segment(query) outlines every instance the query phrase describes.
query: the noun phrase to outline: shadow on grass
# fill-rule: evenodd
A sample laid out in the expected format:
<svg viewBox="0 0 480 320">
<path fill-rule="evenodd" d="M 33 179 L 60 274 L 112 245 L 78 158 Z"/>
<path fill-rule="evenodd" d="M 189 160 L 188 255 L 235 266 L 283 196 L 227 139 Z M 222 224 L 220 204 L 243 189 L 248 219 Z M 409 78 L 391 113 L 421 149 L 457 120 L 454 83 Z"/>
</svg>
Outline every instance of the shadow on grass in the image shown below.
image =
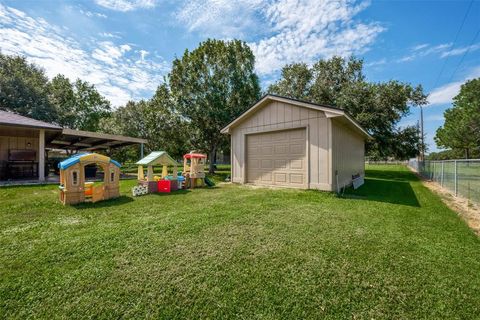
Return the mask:
<svg viewBox="0 0 480 320">
<path fill-rule="evenodd" d="M 100 201 L 95 203 L 87 202 L 81 203 L 74 205 L 71 206 L 74 208 L 80 210 L 95 208 L 102 208 L 116 206 L 125 204 L 134 201 L 133 198 L 128 196 L 123 195 L 117 198 Z"/>
<path fill-rule="evenodd" d="M 400 171 L 367 170 L 366 175 L 365 184 L 355 191 L 353 188 L 348 188 L 342 196 L 344 198 L 363 200 L 382 202 L 416 207 L 420 207 L 420 204 L 410 184 L 411 181 L 416 181 L 419 179 L 410 172 Z"/>
<path fill-rule="evenodd" d="M 190 193 L 188 192 L 192 192 L 188 189 L 183 189 L 179 190 L 172 191 L 169 193 L 161 192 L 151 193 L 147 195 L 160 196 L 171 196 L 184 195 Z"/>
<path fill-rule="evenodd" d="M 217 171 L 216 173 L 212 174 L 211 174 L 206 175 L 216 183 L 223 182 L 224 182 L 227 177 L 230 176 L 230 171 Z"/>
<path fill-rule="evenodd" d="M 412 172 L 408 171 L 398 171 L 366 169 L 366 174 L 367 178 L 377 179 L 381 179 L 397 181 L 418 181 L 419 179 Z"/>
</svg>

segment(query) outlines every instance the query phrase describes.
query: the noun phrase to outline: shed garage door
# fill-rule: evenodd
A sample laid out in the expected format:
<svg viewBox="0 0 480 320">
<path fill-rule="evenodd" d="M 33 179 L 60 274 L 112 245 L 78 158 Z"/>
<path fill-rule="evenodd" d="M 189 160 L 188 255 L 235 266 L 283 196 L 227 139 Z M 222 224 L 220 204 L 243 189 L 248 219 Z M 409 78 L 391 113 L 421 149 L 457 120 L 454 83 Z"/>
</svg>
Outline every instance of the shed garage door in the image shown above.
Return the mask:
<svg viewBox="0 0 480 320">
<path fill-rule="evenodd" d="M 282 186 L 301 188 L 307 188 L 307 180 L 306 133 L 306 129 L 297 129 L 293 130 L 281 131 L 249 135 L 247 137 L 247 182 L 256 184 Z"/>
</svg>

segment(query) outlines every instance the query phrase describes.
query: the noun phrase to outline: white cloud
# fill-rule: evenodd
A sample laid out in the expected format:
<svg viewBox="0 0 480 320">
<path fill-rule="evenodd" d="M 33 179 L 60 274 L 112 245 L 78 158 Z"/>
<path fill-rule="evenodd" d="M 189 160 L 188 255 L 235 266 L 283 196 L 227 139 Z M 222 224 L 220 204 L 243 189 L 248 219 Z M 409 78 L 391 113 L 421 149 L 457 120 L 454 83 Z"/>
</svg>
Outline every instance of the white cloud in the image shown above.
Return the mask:
<svg viewBox="0 0 480 320">
<path fill-rule="evenodd" d="M 149 55 L 149 52 L 145 50 L 140 50 L 138 51 L 140 54 L 140 59 L 141 61 L 145 61 L 146 56 Z"/>
<path fill-rule="evenodd" d="M 197 31 L 207 36 L 222 37 L 227 38 L 242 37 L 246 31 L 251 31 L 261 24 L 261 22 L 256 15 L 256 11 L 265 7 L 268 3 L 261 0 L 241 0 L 237 1 L 225 0 L 193 0 L 186 1 L 176 13 L 175 16 L 180 22 L 186 26 L 189 31 Z"/>
<path fill-rule="evenodd" d="M 434 46 L 427 44 L 416 45 L 410 49 L 410 53 L 396 60 L 399 63 L 412 61 L 418 58 L 427 56 L 433 54 L 440 54 L 443 58 L 443 53 L 450 49 L 452 45 L 451 43 L 445 43 Z"/>
<path fill-rule="evenodd" d="M 406 62 L 414 60 L 417 56 L 415 55 L 408 55 L 396 60 L 396 62 Z"/>
<path fill-rule="evenodd" d="M 384 58 L 382 58 L 382 59 L 374 61 L 367 63 L 365 63 L 365 66 L 368 67 L 372 67 L 386 64 L 387 62 L 388 61 Z"/>
<path fill-rule="evenodd" d="M 430 94 L 428 98 L 429 102 L 429 105 L 447 104 L 452 102 L 453 97 L 457 95 L 459 91 L 460 87 L 463 82 L 464 81 L 460 81 L 456 82 L 453 82 L 440 87 L 433 90 Z"/>
<path fill-rule="evenodd" d="M 130 11 L 138 9 L 147 9 L 155 7 L 157 1 L 153 0 L 94 0 L 99 5 L 112 10 L 124 12 Z"/>
<path fill-rule="evenodd" d="M 277 70 L 287 63 L 298 61 L 303 61 L 307 63 L 312 63 L 320 57 L 330 57 L 334 55 L 347 56 L 354 54 L 360 54 L 368 50 L 369 45 L 374 41 L 378 34 L 384 31 L 383 27 L 376 23 L 365 24 L 354 20 L 354 16 L 366 7 L 366 2 L 358 3 L 346 0 L 336 1 L 323 1 L 307 0 L 303 1 L 287 0 L 282 0 L 267 8 L 267 16 L 274 31 L 273 35 L 251 44 L 253 50 L 258 60 L 257 69 L 260 74 L 267 74 Z"/>
<path fill-rule="evenodd" d="M 444 121 L 445 119 L 443 113 L 439 114 L 433 114 L 426 117 L 425 118 L 426 121 Z"/>
<path fill-rule="evenodd" d="M 452 56 L 461 55 L 468 51 L 468 52 L 472 52 L 477 50 L 480 49 L 480 44 L 476 44 L 472 45 L 465 47 L 458 48 L 446 51 L 445 51 L 441 54 L 441 58 L 446 58 L 444 57 Z"/>
<path fill-rule="evenodd" d="M 81 13 L 87 16 L 88 17 L 92 17 L 107 18 L 107 15 L 101 13 L 89 11 L 88 10 L 86 11 L 82 9 L 80 9 L 80 13 Z"/>
<path fill-rule="evenodd" d="M 448 104 L 452 103 L 452 99 L 459 93 L 461 85 L 466 82 L 466 81 L 480 76 L 480 67 L 476 67 L 468 73 L 466 77 L 462 80 L 449 83 L 440 87 L 433 89 L 428 98 L 429 106 L 436 105 L 444 104 Z"/>
<path fill-rule="evenodd" d="M 122 38 L 117 34 L 108 32 L 102 32 L 98 34 L 102 37 L 109 38 L 119 39 Z"/>
<path fill-rule="evenodd" d="M 268 75 L 280 69 L 283 65 L 296 61 L 311 63 L 320 58 L 336 55 L 347 56 L 365 52 L 384 28 L 377 23 L 363 23 L 354 19 L 357 14 L 368 6 L 368 2 L 361 2 L 353 0 L 279 0 L 272 1 L 248 0 L 238 1 L 216 0 L 195 0 L 185 4 L 177 14 L 177 18 L 191 30 L 205 33 L 211 36 L 219 35 L 227 38 L 242 37 L 246 33 L 259 37 L 259 41 L 249 43 L 257 59 L 256 70 L 263 75 Z"/>
<path fill-rule="evenodd" d="M 132 44 L 116 44 L 111 41 L 93 41 L 82 46 L 74 39 L 63 34 L 64 30 L 55 26 L 40 18 L 35 19 L 18 10 L 4 6 L 0 4 L 0 50 L 6 54 L 18 54 L 26 56 L 28 60 L 37 64 L 44 68 L 48 76 L 53 77 L 60 72 L 72 80 L 79 78 L 91 83 L 116 106 L 123 104 L 130 99 L 138 99 L 151 96 L 156 88 L 163 80 L 163 76 L 169 69 L 169 64 L 160 58 L 145 59 L 137 50 L 132 50 Z"/>
<path fill-rule="evenodd" d="M 430 45 L 426 43 L 424 44 L 417 45 L 412 48 L 413 51 L 417 51 L 425 48 L 429 46 Z"/>
<path fill-rule="evenodd" d="M 416 119 L 409 119 L 405 118 L 401 120 L 398 125 L 399 128 L 405 128 L 411 126 L 416 126 L 418 124 L 418 120 Z"/>
</svg>

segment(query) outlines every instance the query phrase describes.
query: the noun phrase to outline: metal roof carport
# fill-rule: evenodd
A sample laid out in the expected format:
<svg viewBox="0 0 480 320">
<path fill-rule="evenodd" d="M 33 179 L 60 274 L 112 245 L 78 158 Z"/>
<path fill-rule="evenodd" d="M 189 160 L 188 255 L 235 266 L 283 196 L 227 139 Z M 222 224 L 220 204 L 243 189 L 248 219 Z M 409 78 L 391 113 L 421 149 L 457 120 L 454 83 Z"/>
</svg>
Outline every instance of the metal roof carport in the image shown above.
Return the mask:
<svg viewBox="0 0 480 320">
<path fill-rule="evenodd" d="M 45 180 L 45 153 L 46 149 L 62 149 L 72 151 L 87 151 L 104 150 L 110 148 L 116 148 L 131 145 L 139 144 L 141 149 L 141 156 L 143 159 L 143 145 L 147 143 L 146 139 L 135 138 L 126 136 L 117 135 L 69 129 L 53 124 L 23 116 L 12 112 L 0 110 L 0 163 L 8 161 L 9 149 L 29 149 L 33 150 L 37 153 L 38 169 L 38 178 L 41 182 Z"/>
<path fill-rule="evenodd" d="M 69 129 L 65 128 L 50 141 L 47 143 L 47 147 L 61 149 L 73 150 L 92 151 L 126 146 L 136 144 L 140 144 L 141 146 L 147 142 L 147 140 L 143 139 L 117 135 L 77 130 Z"/>
</svg>

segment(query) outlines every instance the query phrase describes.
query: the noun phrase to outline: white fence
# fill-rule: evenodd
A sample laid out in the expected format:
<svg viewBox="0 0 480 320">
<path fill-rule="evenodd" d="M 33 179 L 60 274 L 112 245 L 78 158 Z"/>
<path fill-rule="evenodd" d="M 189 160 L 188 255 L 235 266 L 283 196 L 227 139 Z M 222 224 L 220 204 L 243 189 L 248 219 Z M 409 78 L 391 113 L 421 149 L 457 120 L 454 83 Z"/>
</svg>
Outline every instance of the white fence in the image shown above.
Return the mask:
<svg viewBox="0 0 480 320">
<path fill-rule="evenodd" d="M 409 160 L 409 166 L 427 179 L 437 182 L 443 187 L 449 190 L 453 195 L 463 197 L 480 205 L 480 159 L 463 160 L 423 161 L 418 161 L 415 159 Z"/>
</svg>

